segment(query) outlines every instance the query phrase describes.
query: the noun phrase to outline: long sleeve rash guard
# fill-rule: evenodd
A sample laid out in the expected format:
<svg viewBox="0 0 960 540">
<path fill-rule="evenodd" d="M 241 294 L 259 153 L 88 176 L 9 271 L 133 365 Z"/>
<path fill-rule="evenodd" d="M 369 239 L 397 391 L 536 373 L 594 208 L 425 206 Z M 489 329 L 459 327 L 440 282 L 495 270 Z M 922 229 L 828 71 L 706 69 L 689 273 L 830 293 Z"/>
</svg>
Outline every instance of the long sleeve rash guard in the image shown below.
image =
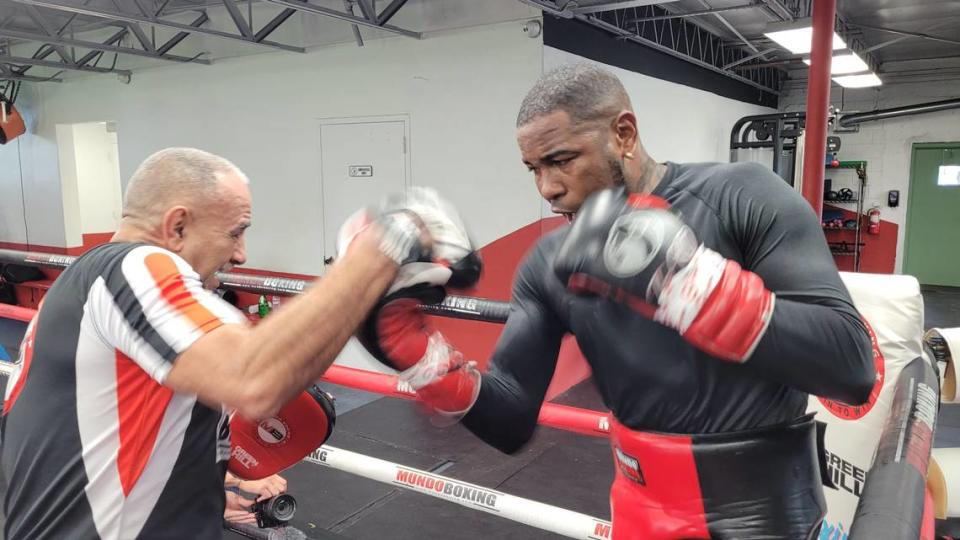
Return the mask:
<svg viewBox="0 0 960 540">
<path fill-rule="evenodd" d="M 571 295 L 553 274 L 553 259 L 570 227 L 565 227 L 541 239 L 522 264 L 514 284 L 510 315 L 483 379 L 478 400 L 464 420 L 466 426 L 485 441 L 505 452 L 514 452 L 531 437 L 542 401 L 555 369 L 561 339 L 567 332 L 575 335 L 605 404 L 620 422 L 631 429 L 690 434 L 716 433 L 756 428 L 791 421 L 803 413 L 810 393 L 850 403 L 865 402 L 875 379 L 869 335 L 837 271 L 820 226 L 806 200 L 770 171 L 759 164 L 668 164 L 668 170 L 653 194 L 665 198 L 705 245 L 759 275 L 767 288 L 777 295 L 770 325 L 746 364 L 726 363 L 691 346 L 674 330 L 647 319 L 610 300 Z"/>
</svg>

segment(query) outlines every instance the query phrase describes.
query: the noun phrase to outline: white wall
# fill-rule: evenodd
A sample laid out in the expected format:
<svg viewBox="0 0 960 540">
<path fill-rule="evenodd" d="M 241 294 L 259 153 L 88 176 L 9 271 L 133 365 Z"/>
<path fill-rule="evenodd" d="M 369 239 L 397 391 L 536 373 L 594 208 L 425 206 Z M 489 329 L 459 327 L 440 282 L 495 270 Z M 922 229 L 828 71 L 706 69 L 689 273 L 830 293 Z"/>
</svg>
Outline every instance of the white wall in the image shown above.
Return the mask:
<svg viewBox="0 0 960 540">
<path fill-rule="evenodd" d="M 659 161 L 692 162 L 716 161 L 729 162 L 729 144 L 730 132 L 735 122 L 744 116 L 777 112 L 773 109 L 745 103 L 708 92 L 610 66 L 604 66 L 614 72 L 625 85 L 638 117 L 641 142 L 653 158 Z M 550 69 L 571 62 L 587 62 L 604 65 L 551 47 L 544 47 L 544 69 Z"/>
<path fill-rule="evenodd" d="M 862 124 L 859 133 L 838 133 L 843 142 L 839 155 L 842 160 L 866 160 L 868 164 L 868 183 L 865 196 L 865 209 L 876 204 L 880 206 L 882 219 L 899 224 L 895 272 L 901 272 L 907 209 L 909 202 L 909 185 L 913 143 L 925 142 L 960 142 L 960 109 L 935 113 L 898 118 Z M 919 84 L 905 84 L 885 85 L 876 89 L 842 90 L 834 84 L 831 93 L 831 104 L 846 111 L 867 111 L 953 98 L 960 96 L 960 82 L 927 82 Z M 781 99 L 781 109 L 788 111 L 805 110 L 806 95 L 803 88 L 796 88 Z M 900 190 L 900 205 L 896 208 L 890 208 L 885 204 L 889 190 Z"/>
<path fill-rule="evenodd" d="M 118 84 L 113 77 L 88 77 L 63 85 L 31 85 L 36 122 L 24 140 L 33 150 L 23 154 L 24 176 L 36 191 L 60 193 L 55 125 L 114 119 L 118 125 L 120 176 L 126 181 L 139 163 L 152 152 L 171 145 L 195 146 L 220 154 L 236 162 L 251 178 L 254 198 L 254 225 L 249 232 L 249 266 L 316 275 L 322 266 L 322 226 L 318 147 L 318 118 L 408 114 L 411 119 L 412 183 L 437 187 L 459 206 L 477 241 L 483 245 L 539 218 L 538 194 L 520 161 L 513 134 L 515 114 L 521 99 L 541 71 L 542 41 L 525 37 L 519 21 L 433 34 L 422 41 L 399 37 L 366 42 L 362 49 L 352 44 L 327 47 L 307 54 L 274 53 L 221 60 L 209 66 L 179 65 L 138 72 L 130 86 Z M 57 202 L 32 203 L 28 196 L 28 216 L 38 215 Z M 59 235 L 48 245 L 64 246 L 65 237 L 61 220 Z M 58 208 L 52 221 L 62 219 L 63 211 Z"/>
<path fill-rule="evenodd" d="M 57 148 L 55 136 L 37 137 L 30 134 L 36 127 L 37 111 L 43 108 L 36 98 L 37 89 L 35 85 L 24 84 L 16 105 L 24 119 L 28 133 L 5 145 L 0 146 L 0 211 L 4 212 L 0 220 L 0 242 L 27 243 L 37 245 L 65 247 L 64 213 L 57 158 Z"/>
<path fill-rule="evenodd" d="M 77 189 L 81 231 L 83 234 L 113 232 L 119 224 L 122 201 L 121 182 L 118 163 L 118 140 L 116 132 L 108 131 L 106 122 L 94 122 L 73 125 L 74 139 L 77 173 Z"/>
<path fill-rule="evenodd" d="M 82 245 L 82 236 L 80 224 L 81 218 L 81 211 L 79 203 L 79 181 L 77 148 L 75 131 L 72 124 L 59 124 L 55 126 L 57 157 L 59 167 L 60 193 L 62 202 L 65 242 L 65 246 L 70 247 Z"/>
<path fill-rule="evenodd" d="M 24 219 L 21 176 L 20 172 L 19 155 L 20 138 L 1 146 L 0 147 L 0 242 L 11 242 L 21 244 L 27 244 L 26 225 Z"/>
</svg>

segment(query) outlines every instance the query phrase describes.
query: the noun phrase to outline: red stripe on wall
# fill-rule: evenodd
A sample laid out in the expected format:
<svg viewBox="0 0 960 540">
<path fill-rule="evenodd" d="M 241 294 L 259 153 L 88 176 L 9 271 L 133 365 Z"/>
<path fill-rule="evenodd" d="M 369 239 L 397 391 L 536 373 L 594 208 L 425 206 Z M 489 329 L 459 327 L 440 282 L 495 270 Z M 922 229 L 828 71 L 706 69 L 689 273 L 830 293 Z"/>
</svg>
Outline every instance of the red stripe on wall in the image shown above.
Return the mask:
<svg viewBox="0 0 960 540">
<path fill-rule="evenodd" d="M 898 238 L 898 225 L 892 222 L 881 220 L 879 234 L 875 235 L 867 233 L 868 221 L 867 216 L 861 216 L 861 241 L 864 245 L 861 248 L 860 272 L 890 274 L 894 273 Z M 829 229 L 824 231 L 828 242 L 847 242 L 852 246 L 855 240 L 855 232 L 851 230 L 837 230 Z M 856 219 L 856 212 L 826 204 L 824 211 L 824 217 L 831 213 L 841 212 L 843 220 Z M 834 256 L 838 270 L 853 272 L 854 268 L 852 256 Z"/>
</svg>

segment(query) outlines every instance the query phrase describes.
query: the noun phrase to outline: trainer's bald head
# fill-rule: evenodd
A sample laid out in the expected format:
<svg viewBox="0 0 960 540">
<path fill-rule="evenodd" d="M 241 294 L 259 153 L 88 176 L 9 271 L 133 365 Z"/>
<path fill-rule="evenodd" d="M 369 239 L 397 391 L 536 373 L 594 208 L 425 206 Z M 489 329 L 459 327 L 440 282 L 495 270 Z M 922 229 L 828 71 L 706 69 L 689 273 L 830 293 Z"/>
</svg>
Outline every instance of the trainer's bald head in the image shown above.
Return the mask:
<svg viewBox="0 0 960 540">
<path fill-rule="evenodd" d="M 205 283 L 212 284 L 216 271 L 225 271 L 246 261 L 244 233 L 251 223 L 252 201 L 247 178 L 237 167 L 222 157 L 193 148 L 168 148 L 151 155 L 137 169 L 128 183 L 120 226 L 111 241 L 145 243 L 161 247 L 179 255 L 197 272 Z"/>
<path fill-rule="evenodd" d="M 179 205 L 199 210 L 221 203 L 224 198 L 224 181 L 248 183 L 246 176 L 231 162 L 219 156 L 195 148 L 167 148 L 151 155 L 138 167 L 129 181 L 124 200 L 123 217 L 153 224 L 162 217 L 169 208 Z"/>
</svg>

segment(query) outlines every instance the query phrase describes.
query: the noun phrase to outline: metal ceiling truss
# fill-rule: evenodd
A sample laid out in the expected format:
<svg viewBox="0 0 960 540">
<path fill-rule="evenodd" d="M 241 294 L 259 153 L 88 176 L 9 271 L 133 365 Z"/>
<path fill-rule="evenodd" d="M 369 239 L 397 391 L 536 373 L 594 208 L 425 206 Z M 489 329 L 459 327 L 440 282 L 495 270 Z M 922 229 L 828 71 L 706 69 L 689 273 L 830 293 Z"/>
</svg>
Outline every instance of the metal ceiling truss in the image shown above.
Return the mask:
<svg viewBox="0 0 960 540">
<path fill-rule="evenodd" d="M 19 74 L 1 60 L 0 61 L 0 80 L 22 81 L 29 82 L 62 82 L 62 79 L 56 77 L 56 75 L 52 77 L 38 77 Z"/>
<path fill-rule="evenodd" d="M 36 82 L 51 81 L 59 82 L 58 73 L 48 78 L 25 75 L 32 66 L 93 73 L 115 73 L 129 78 L 131 71 L 96 66 L 103 54 L 130 55 L 167 61 L 209 64 L 211 60 L 199 58 L 203 53 L 190 57 L 170 54 L 170 50 L 193 33 L 280 50 L 303 53 L 306 48 L 274 42 L 266 38 L 297 12 L 311 13 L 352 23 L 359 46 L 363 44 L 358 27 L 362 26 L 419 39 L 423 34 L 396 27 L 388 23 L 408 0 L 391 0 L 378 14 L 375 0 L 346 0 L 345 13 L 312 4 L 306 0 L 264 0 L 285 8 L 257 30 L 253 25 L 252 0 L 219 0 L 237 28 L 236 34 L 202 26 L 210 20 L 204 8 L 215 7 L 216 3 L 199 6 L 179 6 L 166 0 L 157 9 L 145 0 L 134 0 L 121 4 L 114 1 L 117 11 L 88 7 L 87 2 L 77 5 L 48 0 L 0 0 L 0 4 L 20 5 L 35 25 L 33 30 L 13 29 L 0 25 L 0 38 L 40 42 L 44 44 L 31 58 L 15 56 L 8 52 L 0 55 L 0 79 Z M 102 43 L 74 38 L 71 25 L 77 16 L 91 17 L 103 20 L 106 25 L 119 26 L 120 30 Z M 175 36 L 160 44 L 144 29 L 144 25 L 178 30 Z M 71 14 L 67 22 L 59 28 L 44 16 L 44 9 Z M 200 13 L 189 25 L 165 18 L 185 11 L 196 11 Z M 72 46 L 91 50 L 79 59 L 74 58 Z M 47 59 L 55 51 L 61 62 Z M 126 36 L 132 36 L 128 47 L 121 43 Z M 124 11 L 127 6 L 135 7 L 136 11 Z M 246 4 L 246 16 L 239 4 Z M 354 13 L 354 6 L 359 7 L 360 14 Z"/>
<path fill-rule="evenodd" d="M 192 58 L 162 53 L 163 45 L 157 47 L 156 51 L 148 51 L 141 49 L 63 37 L 63 36 L 56 37 L 30 32 L 8 29 L 0 29 L 0 37 L 33 41 L 54 45 L 65 45 L 86 48 L 98 51 L 118 53 L 176 62 L 193 62 L 205 64 L 210 64 L 209 60 L 197 58 Z M 207 21 L 206 15 L 202 15 L 196 21 Z"/>
<path fill-rule="evenodd" d="M 132 73 L 128 70 L 98 67 L 96 64 L 105 53 L 123 54 L 176 62 L 192 62 L 210 64 L 209 60 L 169 54 L 169 50 L 190 34 L 184 30 L 162 44 L 156 45 L 136 22 L 112 19 L 121 26 L 120 30 L 101 43 L 68 37 L 71 24 L 78 15 L 89 15 L 87 7 L 66 6 L 71 18 L 57 30 L 37 7 L 56 9 L 52 3 L 17 0 L 0 0 L 0 3 L 23 5 L 25 11 L 41 33 L 0 27 L 0 37 L 30 41 L 37 41 L 45 44 L 30 58 L 18 57 L 8 53 L 0 59 L 6 69 L 0 73 L 0 79 L 19 80 L 34 82 L 61 81 L 57 76 L 64 71 L 79 71 L 91 73 L 112 73 L 129 78 Z M 61 70 L 51 77 L 35 77 L 24 74 L 33 67 L 43 67 Z M 200 13 L 186 28 L 195 29 L 209 20 L 207 13 Z M 76 60 L 68 47 L 83 47 L 91 51 Z M 131 34 L 142 48 L 122 46 L 122 39 Z M 53 52 L 57 52 L 61 62 L 46 60 Z"/>
<path fill-rule="evenodd" d="M 299 11 L 328 17 L 351 23 L 355 25 L 385 31 L 418 39 L 422 38 L 422 33 L 403 29 L 387 23 L 402 6 L 406 4 L 407 0 L 394 0 L 384 8 L 380 14 L 376 14 L 373 0 L 355 0 L 360 7 L 361 15 L 356 15 L 312 4 L 302 0 L 264 0 L 270 3 Z"/>
<path fill-rule="evenodd" d="M 746 50 L 743 44 L 733 45 L 690 20 L 696 16 L 715 15 L 714 10 L 705 10 L 686 16 L 651 4 L 593 14 L 574 14 L 571 18 L 575 18 L 602 29 L 621 38 L 647 46 L 752 86 L 778 95 L 786 76 L 781 67 L 766 67 L 743 70 L 752 63 L 757 64 L 775 50 L 770 48 L 758 48 L 743 37 L 744 43 L 750 46 Z M 564 17 L 570 15 L 551 0 L 521 0 L 536 5 L 548 13 Z M 751 7 L 762 8 L 763 4 L 754 1 Z M 734 72 L 733 67 L 741 68 Z"/>
<path fill-rule="evenodd" d="M 70 5 L 44 0 L 0 0 L 4 3 L 26 5 L 28 9 L 43 8 L 69 13 L 105 19 L 128 26 L 141 43 L 145 50 L 151 50 L 153 46 L 139 25 L 145 24 L 215 37 L 236 42 L 241 42 L 295 52 L 305 52 L 305 48 L 288 45 L 266 40 L 266 35 L 261 35 L 258 42 L 250 25 L 237 6 L 235 0 L 222 0 L 224 5 L 238 29 L 239 35 L 214 29 L 190 25 L 164 19 L 145 9 L 141 2 L 134 2 L 141 13 L 127 13 Z M 273 25 L 272 31 L 277 25 Z"/>
</svg>

